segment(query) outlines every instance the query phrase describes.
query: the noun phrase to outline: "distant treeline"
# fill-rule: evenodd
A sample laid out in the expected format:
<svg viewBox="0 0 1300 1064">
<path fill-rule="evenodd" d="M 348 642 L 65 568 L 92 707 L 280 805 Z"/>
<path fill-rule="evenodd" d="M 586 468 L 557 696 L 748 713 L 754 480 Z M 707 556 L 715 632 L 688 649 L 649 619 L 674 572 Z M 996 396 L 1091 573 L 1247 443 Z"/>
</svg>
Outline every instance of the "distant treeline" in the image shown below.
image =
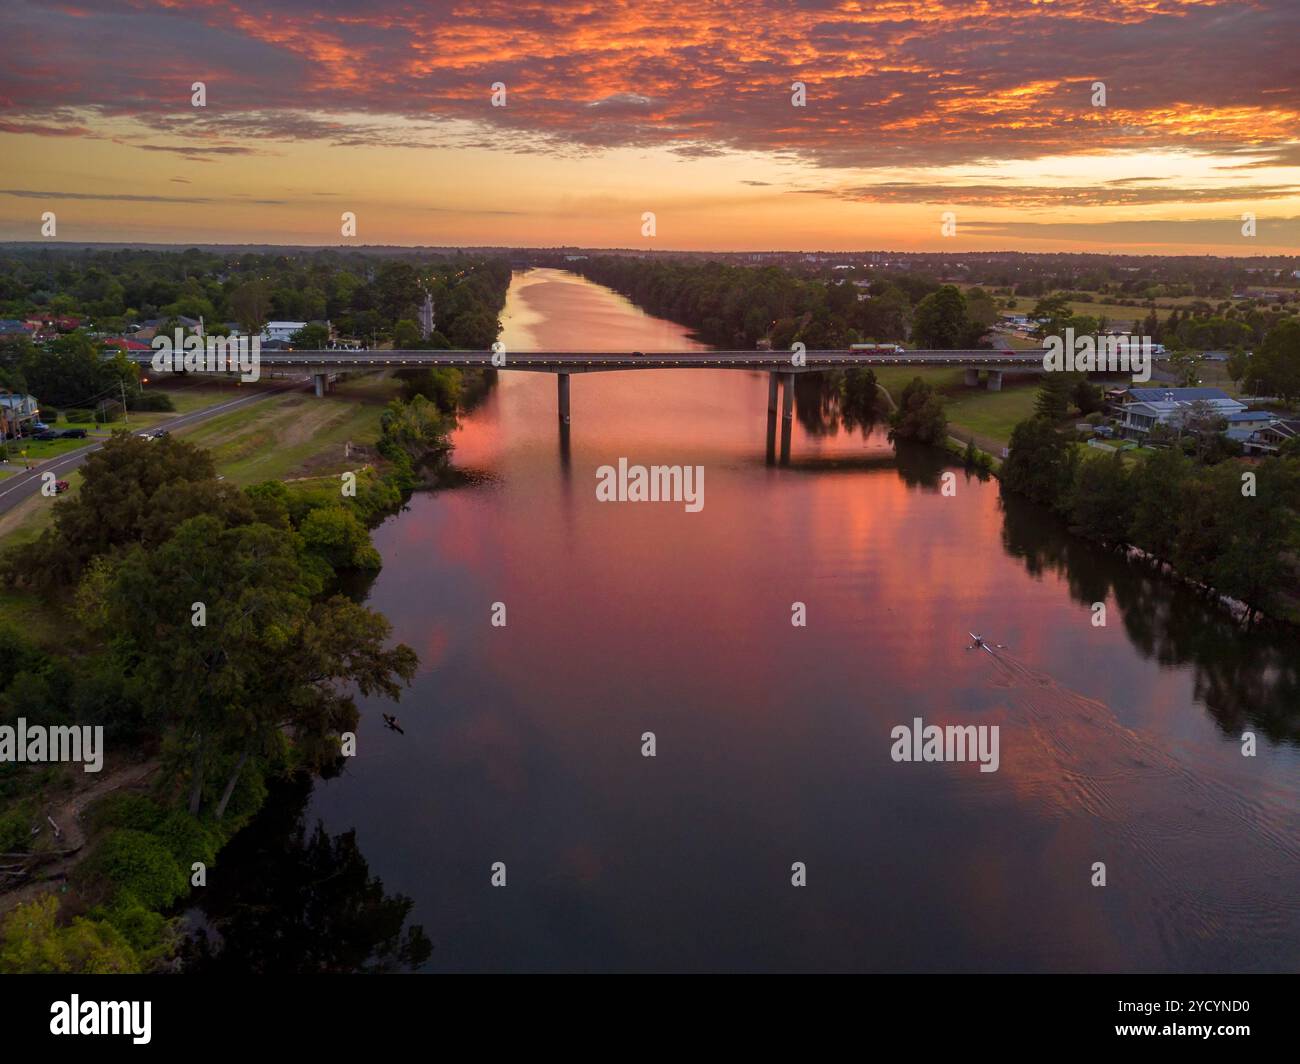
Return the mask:
<svg viewBox="0 0 1300 1064">
<path fill-rule="evenodd" d="M 914 340 L 919 347 L 949 348 L 980 346 L 982 336 L 999 315 L 990 296 L 976 288 L 964 293 L 928 278 L 906 274 L 860 286 L 843 279 L 807 279 L 781 266 L 747 267 L 714 262 L 605 256 L 566 264 L 569 269 L 621 293 L 648 312 L 688 326 L 703 341 L 716 347 L 747 350 L 766 340 L 776 350 L 800 341 L 810 350 L 843 348 L 854 342 Z"/>
<path fill-rule="evenodd" d="M 300 251 L 282 254 L 219 253 L 192 249 L 184 251 L 83 251 L 10 250 L 0 257 L 0 318 L 77 316 L 92 322 L 98 332 L 116 333 L 141 320 L 176 317 L 203 318 L 210 330 L 218 331 L 221 323 L 234 322 L 246 331 L 257 330 L 269 320 L 331 321 L 340 335 L 368 341 L 393 339 L 402 321 L 414 329 L 426 291 L 433 297 L 437 330 L 432 342 L 444 346 L 484 349 L 495 339 L 511 271 L 508 259 L 400 254 L 384 257 L 340 250 Z"/>
</svg>

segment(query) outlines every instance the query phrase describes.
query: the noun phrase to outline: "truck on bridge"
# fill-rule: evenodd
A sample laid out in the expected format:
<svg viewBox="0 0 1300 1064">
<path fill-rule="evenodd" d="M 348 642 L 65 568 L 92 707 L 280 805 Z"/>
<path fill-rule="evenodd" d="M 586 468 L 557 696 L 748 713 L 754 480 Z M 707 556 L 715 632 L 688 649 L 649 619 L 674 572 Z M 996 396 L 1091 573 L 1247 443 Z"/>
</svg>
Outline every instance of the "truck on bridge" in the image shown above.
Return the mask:
<svg viewBox="0 0 1300 1064">
<path fill-rule="evenodd" d="M 867 344 L 853 344 L 849 345 L 849 351 L 856 354 L 896 355 L 905 353 L 905 348 L 897 344 L 886 344 L 871 343 Z"/>
</svg>

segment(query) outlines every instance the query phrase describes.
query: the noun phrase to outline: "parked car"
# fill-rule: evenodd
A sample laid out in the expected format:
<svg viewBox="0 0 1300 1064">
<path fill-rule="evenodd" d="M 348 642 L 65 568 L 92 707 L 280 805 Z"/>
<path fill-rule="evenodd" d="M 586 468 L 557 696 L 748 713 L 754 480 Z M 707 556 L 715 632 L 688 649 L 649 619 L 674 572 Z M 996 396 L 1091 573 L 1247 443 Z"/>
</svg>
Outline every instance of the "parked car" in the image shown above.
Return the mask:
<svg viewBox="0 0 1300 1064">
<path fill-rule="evenodd" d="M 61 434 L 62 438 L 83 439 L 87 437 L 87 431 L 83 428 L 72 428 L 63 430 Z"/>
<path fill-rule="evenodd" d="M 39 440 L 54 440 L 60 438 L 61 433 L 56 430 L 47 428 L 46 429 L 36 432 L 32 438 Z"/>
<path fill-rule="evenodd" d="M 38 420 L 33 422 L 31 427 L 37 432 L 44 431 L 50 427 L 47 424 Z"/>
</svg>

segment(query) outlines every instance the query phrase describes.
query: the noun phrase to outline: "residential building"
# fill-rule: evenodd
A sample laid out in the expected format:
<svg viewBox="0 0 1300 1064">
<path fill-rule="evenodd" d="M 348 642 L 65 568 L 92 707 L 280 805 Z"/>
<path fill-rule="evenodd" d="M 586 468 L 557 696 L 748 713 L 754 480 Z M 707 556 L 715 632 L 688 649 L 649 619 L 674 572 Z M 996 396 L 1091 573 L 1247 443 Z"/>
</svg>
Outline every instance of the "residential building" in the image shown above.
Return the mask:
<svg viewBox="0 0 1300 1064">
<path fill-rule="evenodd" d="M 37 420 L 39 404 L 33 396 L 14 393 L 0 393 L 0 438 L 7 438 L 18 434 L 20 430 L 26 432 L 27 426 Z"/>
<path fill-rule="evenodd" d="M 1300 437 L 1300 418 L 1276 418 L 1267 425 L 1256 430 L 1246 439 L 1242 441 L 1244 452 L 1249 455 L 1276 455 L 1282 446 Z"/>
<path fill-rule="evenodd" d="M 1246 405 L 1230 397 L 1222 389 L 1201 387 L 1185 388 L 1129 388 L 1123 394 L 1118 412 L 1121 433 L 1128 438 L 1142 438 L 1157 424 L 1178 428 L 1191 416 L 1200 410 L 1225 418 L 1247 411 Z"/>
<path fill-rule="evenodd" d="M 277 341 L 290 342 L 294 334 L 307 326 L 308 322 L 302 321 L 297 322 L 291 321 L 273 321 L 267 323 L 260 336 L 263 345 L 270 341 Z"/>
</svg>

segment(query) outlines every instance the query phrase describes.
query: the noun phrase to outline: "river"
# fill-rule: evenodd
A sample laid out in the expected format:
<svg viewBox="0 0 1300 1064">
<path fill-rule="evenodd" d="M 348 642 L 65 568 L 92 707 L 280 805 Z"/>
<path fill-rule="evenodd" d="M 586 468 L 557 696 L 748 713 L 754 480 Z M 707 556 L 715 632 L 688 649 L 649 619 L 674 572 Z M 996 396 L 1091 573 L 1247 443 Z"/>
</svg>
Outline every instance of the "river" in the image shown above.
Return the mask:
<svg viewBox="0 0 1300 1064">
<path fill-rule="evenodd" d="M 929 971 L 1294 970 L 1300 957 L 1300 654 L 1294 639 L 1239 632 L 1189 593 L 1066 533 L 1053 518 L 956 469 L 955 495 L 942 492 L 943 456 L 923 449 L 896 452 L 879 429 L 844 428 L 813 382 L 802 382 L 787 465 L 766 460 L 766 376 L 730 370 L 574 374 L 570 438 L 561 439 L 552 375 L 507 372 L 455 432 L 455 465 L 474 474 L 467 486 L 417 496 L 373 534 L 385 563 L 365 599 L 421 657 L 420 675 L 397 709 L 404 735 L 382 728 L 379 701 L 364 705 L 358 752 L 338 778 L 276 790 L 266 812 L 225 853 L 211 879 L 208 915 L 226 934 L 227 965 L 269 971 L 403 967 L 434 971 L 814 970 Z M 506 348 L 651 349 L 698 347 L 681 327 L 649 317 L 616 294 L 559 270 L 516 274 L 503 315 Z M 596 469 L 623 459 L 704 467 L 704 505 L 598 502 Z M 895 762 L 891 730 L 914 722 L 999 727 L 999 765 Z M 995 653 L 966 649 L 973 630 L 1005 646 Z M 1092 603 L 1105 602 L 1107 624 L 1094 626 Z M 1255 735 L 1255 756 L 1243 756 L 1243 731 Z M 791 624 L 795 602 L 805 605 L 806 626 Z M 490 883 L 500 861 L 507 885 Z M 807 886 L 791 884 L 799 861 Z"/>
</svg>

